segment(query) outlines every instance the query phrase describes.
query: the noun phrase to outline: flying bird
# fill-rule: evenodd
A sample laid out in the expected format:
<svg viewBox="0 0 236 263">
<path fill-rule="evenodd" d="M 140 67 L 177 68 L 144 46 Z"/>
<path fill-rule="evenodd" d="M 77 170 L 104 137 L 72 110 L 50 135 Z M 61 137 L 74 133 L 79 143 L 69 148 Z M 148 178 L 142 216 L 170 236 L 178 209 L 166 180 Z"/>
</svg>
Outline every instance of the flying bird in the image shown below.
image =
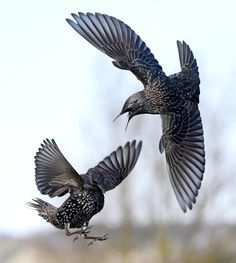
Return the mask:
<svg viewBox="0 0 236 263">
<path fill-rule="evenodd" d="M 95 167 L 91 168 L 84 174 L 78 174 L 66 159 L 53 139 L 52 140 L 46 139 L 41 146 L 35 156 L 35 178 L 37 187 L 41 194 L 47 195 L 51 197 L 61 197 L 69 192 L 69 196 L 63 204 L 58 208 L 39 198 L 34 199 L 27 204 L 32 207 L 48 222 L 60 229 L 65 229 L 66 236 L 77 235 L 75 239 L 82 235 L 84 239 L 92 239 L 91 244 L 95 241 L 102 241 L 107 239 L 107 234 L 103 236 L 89 236 L 90 231 L 89 220 L 96 214 L 101 211 L 104 205 L 104 193 L 115 188 L 127 177 L 134 167 L 138 159 L 142 146 L 142 140 L 137 145 L 135 140 L 128 142 L 122 147 L 120 146 L 102 161 L 98 163 Z M 71 231 L 71 228 L 78 228 L 74 231 Z"/>
<path fill-rule="evenodd" d="M 186 212 L 187 208 L 192 209 L 192 205 L 196 202 L 196 198 L 201 185 L 205 168 L 205 157 L 204 142 L 202 122 L 198 106 L 199 102 L 200 88 L 199 89 L 200 82 L 198 68 L 196 60 L 189 46 L 184 42 L 177 41 L 181 70 L 180 72 L 167 76 L 158 62 L 150 50 L 138 35 L 125 23 L 114 17 L 98 13 L 93 14 L 89 13 L 85 14 L 80 12 L 77 14 L 71 14 L 74 20 L 66 19 L 69 24 L 84 38 L 95 47 L 113 59 L 112 64 L 121 70 L 129 70 L 142 82 L 144 89 L 133 94 L 126 100 L 120 113 L 117 117 L 128 112 L 128 119 L 127 126 L 132 117 L 141 114 L 160 114 L 162 126 L 162 135 L 159 144 L 159 149 L 161 153 L 165 151 L 166 163 L 168 173 L 174 192 L 182 210 Z"/>
</svg>

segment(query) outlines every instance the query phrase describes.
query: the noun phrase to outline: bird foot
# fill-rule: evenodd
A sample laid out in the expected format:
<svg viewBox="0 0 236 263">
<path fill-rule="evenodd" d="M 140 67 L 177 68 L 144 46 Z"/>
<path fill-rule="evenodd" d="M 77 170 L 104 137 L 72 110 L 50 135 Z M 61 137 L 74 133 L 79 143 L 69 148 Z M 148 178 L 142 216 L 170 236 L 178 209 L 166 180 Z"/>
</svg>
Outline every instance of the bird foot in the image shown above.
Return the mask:
<svg viewBox="0 0 236 263">
<path fill-rule="evenodd" d="M 94 242 L 99 241 L 104 241 L 108 239 L 108 233 L 104 234 L 106 235 L 100 236 L 95 237 L 97 236 L 87 236 L 87 234 L 84 234 L 83 237 L 85 239 L 92 239 L 92 241 L 87 245 L 89 246 L 93 245 Z"/>
<path fill-rule="evenodd" d="M 88 235 L 86 234 L 90 233 L 90 229 L 94 226 L 92 225 L 89 226 L 85 225 L 83 227 L 73 232 L 69 231 L 69 228 L 65 228 L 65 232 L 67 236 L 76 235 L 77 235 L 75 239 L 74 240 L 74 241 L 78 239 L 80 237 L 78 236 L 84 235 Z"/>
<path fill-rule="evenodd" d="M 90 230 L 89 230 L 85 229 L 87 230 L 76 231 L 79 233 L 73 233 L 78 235 L 73 239 L 73 243 L 74 242 L 79 239 L 79 238 L 82 234 L 83 236 L 89 234 L 90 232 Z"/>
<path fill-rule="evenodd" d="M 88 223 L 84 224 L 81 228 L 73 232 L 71 232 L 69 226 L 70 226 L 68 222 L 66 225 L 65 223 L 65 234 L 68 236 L 75 235 L 77 236 L 73 239 L 73 243 L 74 242 L 79 239 L 80 236 L 83 236 L 84 239 L 88 239 L 92 240 L 88 245 L 88 246 L 93 245 L 94 242 L 99 241 L 103 241 L 107 239 L 108 239 L 108 234 L 106 234 L 102 236 L 88 236 L 89 232 L 90 234 L 90 229 L 94 226 L 92 225 L 89 226 Z"/>
</svg>

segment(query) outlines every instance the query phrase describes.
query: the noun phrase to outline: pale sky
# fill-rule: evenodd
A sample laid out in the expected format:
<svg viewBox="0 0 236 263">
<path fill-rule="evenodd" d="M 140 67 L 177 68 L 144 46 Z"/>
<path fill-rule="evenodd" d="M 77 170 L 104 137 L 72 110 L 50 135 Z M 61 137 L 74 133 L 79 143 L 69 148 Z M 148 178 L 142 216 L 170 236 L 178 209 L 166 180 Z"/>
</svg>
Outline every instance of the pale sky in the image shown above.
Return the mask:
<svg viewBox="0 0 236 263">
<path fill-rule="evenodd" d="M 119 130 L 123 135 L 116 141 L 108 142 L 111 138 L 115 138 L 115 133 L 106 138 L 101 127 L 102 116 L 96 115 L 96 107 L 103 108 L 103 98 L 99 97 L 100 93 L 107 100 L 111 99 L 114 83 L 117 79 L 116 74 L 121 78 L 120 82 L 121 98 L 114 105 L 114 112 L 118 114 L 125 99 L 135 91 L 141 88 L 141 84 L 129 73 L 123 71 L 122 73 L 111 64 L 111 59 L 94 48 L 75 32 L 64 19 L 70 17 L 70 13 L 83 12 L 101 12 L 117 17 L 135 30 L 147 44 L 168 75 L 179 70 L 179 65 L 176 40 L 184 40 L 190 45 L 198 62 L 201 79 L 201 95 L 202 115 L 204 121 L 204 112 L 222 108 L 231 111 L 224 118 L 231 118 L 235 109 L 236 69 L 235 49 L 236 45 L 236 30 L 235 1 L 169 1 L 140 1 L 70 0 L 64 1 L 58 0 L 42 1 L 24 0 L 0 1 L 0 30 L 1 34 L 0 47 L 0 118 L 1 122 L 0 135 L 0 156 L 1 172 L 0 201 L 1 205 L 0 232 L 26 234 L 46 225 L 33 211 L 25 207 L 25 202 L 37 196 L 43 198 L 39 193 L 34 182 L 34 156 L 42 140 L 46 138 L 55 138 L 62 151 L 79 171 L 85 172 L 90 165 L 94 165 L 121 144 L 125 143 L 130 137 L 129 131 Z M 224 140 L 232 147 L 224 146 L 228 156 L 234 153 L 236 127 L 233 123 Z M 105 94 L 97 88 L 97 76 L 109 76 L 107 85 L 110 86 L 110 94 Z M 91 133 L 101 137 L 109 144 L 99 148 L 90 138 Z M 214 144 L 214 140 L 208 132 L 208 124 L 204 123 L 205 137 L 209 139 L 206 145 Z M 141 134 L 137 133 L 137 138 L 142 139 Z M 111 199 L 115 192 L 107 195 Z M 109 125 L 114 125 L 111 118 Z M 158 121 L 156 129 L 160 129 Z M 154 142 L 158 144 L 159 137 Z M 143 168 L 139 165 L 136 170 Z M 114 149 L 109 146 L 114 144 Z M 104 115 L 109 113 L 104 111 Z M 181 213 L 180 208 L 177 213 Z"/>
</svg>

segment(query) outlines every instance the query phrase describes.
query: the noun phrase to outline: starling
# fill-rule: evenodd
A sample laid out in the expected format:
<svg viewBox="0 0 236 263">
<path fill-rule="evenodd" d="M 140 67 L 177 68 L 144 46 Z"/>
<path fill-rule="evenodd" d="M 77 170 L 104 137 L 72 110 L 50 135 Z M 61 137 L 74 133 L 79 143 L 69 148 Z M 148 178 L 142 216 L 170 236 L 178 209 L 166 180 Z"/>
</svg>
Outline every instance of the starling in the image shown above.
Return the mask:
<svg viewBox="0 0 236 263">
<path fill-rule="evenodd" d="M 66 19 L 69 24 L 84 38 L 98 49 L 113 59 L 112 64 L 120 69 L 129 70 L 143 83 L 144 89 L 133 94 L 126 100 L 120 113 L 117 117 L 128 112 L 128 119 L 127 126 L 132 117 L 141 114 L 160 114 L 162 126 L 162 135 L 159 144 L 159 149 L 161 153 L 165 151 L 166 162 L 169 176 L 174 192 L 182 210 L 186 212 L 187 208 L 192 209 L 192 205 L 196 202 L 196 198 L 201 185 L 205 168 L 205 158 L 204 141 L 202 123 L 200 113 L 198 108 L 200 91 L 200 81 L 197 63 L 189 46 L 184 42 L 177 41 L 181 70 L 180 72 L 168 76 L 163 72 L 162 68 L 150 50 L 137 34 L 127 25 L 123 22 L 111 16 L 98 13 L 93 14 L 89 13 L 85 14 L 80 12 L 77 14 L 71 14 L 75 21 Z"/>
<path fill-rule="evenodd" d="M 40 216 L 57 228 L 64 229 L 67 236 L 73 235 L 77 235 L 76 239 L 81 235 L 86 239 L 92 240 L 91 244 L 95 241 L 102 241 L 107 239 L 107 235 L 97 237 L 88 235 L 90 227 L 89 222 L 94 215 L 101 211 L 104 205 L 104 193 L 113 189 L 123 181 L 133 169 L 138 159 L 142 146 L 142 140 L 136 146 L 136 141 L 128 142 L 123 147 L 119 147 L 94 167 L 89 169 L 86 174 L 78 174 L 62 154 L 55 141 L 46 139 L 41 146 L 36 154 L 35 159 L 36 168 L 35 169 L 35 178 L 38 189 L 41 193 L 53 197 L 57 196 L 61 197 L 69 192 L 69 196 L 63 204 L 58 208 L 38 198 L 27 204 L 37 210 Z M 70 228 L 78 228 L 74 231 L 71 231 Z"/>
</svg>

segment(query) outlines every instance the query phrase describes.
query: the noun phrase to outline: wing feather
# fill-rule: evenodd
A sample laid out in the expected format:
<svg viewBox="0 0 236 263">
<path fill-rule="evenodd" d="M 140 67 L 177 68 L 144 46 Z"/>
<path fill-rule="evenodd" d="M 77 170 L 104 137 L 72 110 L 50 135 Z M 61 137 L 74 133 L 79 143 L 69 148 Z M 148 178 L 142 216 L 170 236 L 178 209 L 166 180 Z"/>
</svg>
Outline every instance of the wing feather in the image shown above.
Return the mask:
<svg viewBox="0 0 236 263">
<path fill-rule="evenodd" d="M 84 183 L 90 186 L 98 185 L 104 192 L 111 190 L 121 183 L 128 175 L 134 167 L 137 161 L 142 147 L 142 143 L 141 141 L 136 145 L 136 140 L 126 143 L 124 147 L 119 146 L 116 151 L 113 152 L 96 165 L 94 168 L 89 169 L 87 173 L 83 175 L 81 175 L 83 179 Z"/>
<path fill-rule="evenodd" d="M 42 194 L 46 194 L 52 197 L 57 196 L 61 196 L 67 193 L 71 189 L 75 188 L 78 190 L 83 188 L 83 183 L 81 178 L 79 175 L 66 159 L 58 147 L 54 139 L 50 140 L 46 138 L 36 154 L 35 159 L 35 166 L 36 164 L 35 172 L 35 176 L 36 184 L 39 190 Z"/>
<path fill-rule="evenodd" d="M 77 14 L 71 14 L 75 21 L 69 19 L 65 19 L 72 27 L 76 31 L 91 44 L 104 53 L 115 60 L 112 64 L 121 69 L 129 70 L 145 85 L 147 84 L 148 74 L 151 70 L 157 79 L 159 75 L 165 75 L 161 67 L 150 50 L 137 34 L 127 25 L 114 17 L 98 13 L 92 14 L 90 13 L 84 14 L 80 12 Z"/>
<path fill-rule="evenodd" d="M 163 133 L 159 147 L 165 149 L 165 152 L 169 177 L 177 199 L 183 211 L 186 212 L 186 208 L 192 209 L 192 204 L 196 203 L 196 198 L 201 185 L 205 168 L 205 160 L 204 141 L 201 117 L 197 105 L 193 103 L 192 107 L 183 114 L 182 118 L 177 118 L 173 115 L 169 116 L 161 115 Z M 179 123 L 180 119 L 183 121 Z"/>
</svg>

